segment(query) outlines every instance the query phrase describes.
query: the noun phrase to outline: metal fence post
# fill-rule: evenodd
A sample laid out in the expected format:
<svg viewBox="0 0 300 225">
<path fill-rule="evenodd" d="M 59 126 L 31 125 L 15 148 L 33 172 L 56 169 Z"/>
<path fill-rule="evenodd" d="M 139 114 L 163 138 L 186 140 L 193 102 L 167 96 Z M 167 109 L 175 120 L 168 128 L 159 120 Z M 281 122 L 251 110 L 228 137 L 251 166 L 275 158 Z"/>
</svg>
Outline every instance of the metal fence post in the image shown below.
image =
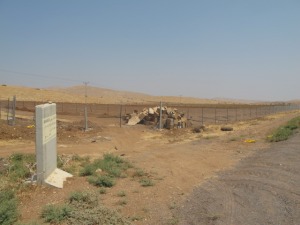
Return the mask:
<svg viewBox="0 0 300 225">
<path fill-rule="evenodd" d="M 16 96 L 13 96 L 12 109 L 12 126 L 16 125 L 15 124 L 15 118 L 16 112 L 15 114 L 16 108 Z"/>
<path fill-rule="evenodd" d="M 217 108 L 215 106 L 215 124 L 217 124 Z"/>
<path fill-rule="evenodd" d="M 122 104 L 120 107 L 120 129 L 122 126 Z"/>
<path fill-rule="evenodd" d="M 204 110 L 202 106 L 201 111 L 202 109 L 202 115 L 201 113 L 202 118 L 201 119 L 202 125 L 204 125 Z"/>
<path fill-rule="evenodd" d="M 162 129 L 162 102 L 160 102 L 160 118 L 159 125 L 159 129 Z"/>
<path fill-rule="evenodd" d="M 227 124 L 229 119 L 228 107 L 227 110 Z"/>
<path fill-rule="evenodd" d="M 10 100 L 8 97 L 7 111 L 7 123 L 9 123 L 9 112 L 10 104 Z"/>
</svg>

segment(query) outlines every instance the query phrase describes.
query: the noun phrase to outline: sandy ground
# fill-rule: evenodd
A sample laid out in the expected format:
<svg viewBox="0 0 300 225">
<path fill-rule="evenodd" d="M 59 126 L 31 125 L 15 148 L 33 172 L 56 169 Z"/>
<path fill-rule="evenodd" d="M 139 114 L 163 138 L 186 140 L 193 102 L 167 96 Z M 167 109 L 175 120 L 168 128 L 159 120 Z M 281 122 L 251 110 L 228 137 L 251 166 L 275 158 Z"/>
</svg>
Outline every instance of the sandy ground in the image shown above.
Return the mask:
<svg viewBox="0 0 300 225">
<path fill-rule="evenodd" d="M 270 147 L 270 143 L 266 142 L 266 137 L 271 131 L 295 116 L 299 116 L 300 112 L 293 111 L 245 122 L 238 122 L 230 125 L 235 129 L 229 132 L 220 132 L 220 126 L 208 126 L 203 133 L 193 133 L 190 129 L 166 130 L 160 131 L 141 125 L 130 127 L 125 126 L 121 128 L 108 119 L 104 121 L 98 118 L 89 118 L 94 129 L 88 132 L 84 132 L 78 128 L 82 122 L 79 117 L 59 116 L 58 133 L 58 154 L 72 154 L 87 155 L 93 157 L 100 157 L 105 153 L 110 152 L 119 155 L 129 160 L 136 166 L 145 170 L 154 181 L 155 185 L 151 187 L 141 187 L 139 183 L 129 177 L 120 179 L 114 187 L 109 189 L 107 195 L 101 195 L 103 204 L 118 211 L 123 215 L 134 219 L 134 224 L 176 224 L 177 220 L 173 211 L 185 202 L 194 190 L 221 171 L 230 170 L 243 159 L 262 152 Z M 97 191 L 95 187 L 88 184 L 85 178 L 76 177 L 66 181 L 64 189 L 58 189 L 43 187 L 34 187 L 29 191 L 21 194 L 21 209 L 23 222 L 38 218 L 41 208 L 46 204 L 63 202 L 73 190 L 92 190 Z M 16 126 L 14 130 L 1 129 L 0 150 L 0 157 L 5 157 L 14 152 L 35 153 L 34 140 L 34 132 L 27 128 L 27 124 Z M 116 195 L 120 191 L 126 191 L 126 205 L 120 206 L 117 202 L 121 199 Z M 255 139 L 256 143 L 245 143 L 245 139 Z M 22 115 L 25 117 L 32 118 L 31 115 Z M 29 135 L 21 136 L 24 132 Z M 29 125 L 32 121 L 27 122 Z"/>
</svg>

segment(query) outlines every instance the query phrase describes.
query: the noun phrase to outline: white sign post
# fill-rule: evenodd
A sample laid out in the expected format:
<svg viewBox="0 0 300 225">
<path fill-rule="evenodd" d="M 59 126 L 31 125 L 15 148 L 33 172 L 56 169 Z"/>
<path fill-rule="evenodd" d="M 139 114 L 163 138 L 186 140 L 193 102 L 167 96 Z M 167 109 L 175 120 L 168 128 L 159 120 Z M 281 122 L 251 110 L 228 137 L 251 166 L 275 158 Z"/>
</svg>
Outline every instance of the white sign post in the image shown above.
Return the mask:
<svg viewBox="0 0 300 225">
<path fill-rule="evenodd" d="M 67 177 L 72 177 L 72 175 L 68 173 L 57 168 L 57 137 L 56 122 L 57 124 L 56 115 L 56 103 L 49 103 L 45 104 L 36 106 L 36 149 L 37 171 L 37 182 L 41 184 L 48 184 L 59 188 L 63 188 L 63 183 Z"/>
</svg>

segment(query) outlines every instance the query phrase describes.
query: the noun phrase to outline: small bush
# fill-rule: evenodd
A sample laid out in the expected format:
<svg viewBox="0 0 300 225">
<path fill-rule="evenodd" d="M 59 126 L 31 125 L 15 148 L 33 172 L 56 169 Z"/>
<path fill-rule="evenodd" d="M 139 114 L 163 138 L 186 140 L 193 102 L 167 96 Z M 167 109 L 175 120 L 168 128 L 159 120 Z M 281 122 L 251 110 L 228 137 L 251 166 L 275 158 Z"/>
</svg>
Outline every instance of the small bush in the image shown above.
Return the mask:
<svg viewBox="0 0 300 225">
<path fill-rule="evenodd" d="M 103 187 L 111 187 L 115 185 L 115 182 L 113 178 L 109 176 L 105 175 L 100 175 L 102 176 L 92 176 L 88 178 L 89 183 L 90 183 L 96 186 Z"/>
<path fill-rule="evenodd" d="M 44 222 L 55 223 L 59 223 L 68 218 L 69 217 L 70 217 L 72 210 L 69 206 L 65 205 L 60 206 L 48 205 L 44 207 L 42 211 L 42 218 L 46 221 Z"/>
<path fill-rule="evenodd" d="M 92 164 L 87 164 L 80 172 L 80 176 L 89 176 L 94 174 L 96 170 L 95 166 Z"/>
<path fill-rule="evenodd" d="M 107 192 L 107 191 L 103 186 L 101 189 L 100 187 L 99 193 L 102 194 L 106 194 Z"/>
<path fill-rule="evenodd" d="M 149 186 L 153 186 L 154 184 L 152 180 L 148 178 L 144 178 L 140 180 L 140 182 L 141 186 L 145 187 Z"/>
<path fill-rule="evenodd" d="M 2 190 L 0 193 L 0 224 L 5 225 L 9 225 L 14 223 L 18 218 L 17 201 L 14 194 L 11 190 Z"/>
<path fill-rule="evenodd" d="M 136 169 L 133 175 L 133 177 L 141 177 L 145 175 L 145 172 L 141 169 Z"/>
<path fill-rule="evenodd" d="M 80 202 L 90 202 L 91 200 L 91 198 L 89 194 L 90 193 L 77 191 L 72 193 L 71 193 L 69 197 L 69 201 L 71 202 L 75 201 Z"/>
<path fill-rule="evenodd" d="M 125 191 L 122 191 L 118 192 L 117 196 L 120 197 L 125 197 L 126 196 L 126 192 Z"/>
</svg>

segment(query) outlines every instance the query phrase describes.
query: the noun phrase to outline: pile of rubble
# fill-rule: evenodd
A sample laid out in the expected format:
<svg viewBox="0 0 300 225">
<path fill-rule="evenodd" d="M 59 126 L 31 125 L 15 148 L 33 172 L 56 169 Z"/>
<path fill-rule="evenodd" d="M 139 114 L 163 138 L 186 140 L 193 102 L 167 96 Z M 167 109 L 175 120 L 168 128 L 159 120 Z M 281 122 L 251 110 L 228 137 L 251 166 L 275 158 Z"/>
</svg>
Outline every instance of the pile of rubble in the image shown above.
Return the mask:
<svg viewBox="0 0 300 225">
<path fill-rule="evenodd" d="M 159 127 L 160 121 L 159 123 L 160 117 L 160 108 L 158 105 L 157 107 L 149 108 L 144 108 L 142 112 L 138 112 L 136 109 L 132 114 L 128 114 L 124 117 L 128 125 L 132 126 L 133 125 L 139 124 L 152 125 Z M 187 120 L 188 119 L 184 118 L 184 113 L 178 111 L 176 108 L 162 107 L 162 126 L 163 128 L 172 129 L 176 127 L 177 128 L 185 128 L 187 125 Z"/>
</svg>

